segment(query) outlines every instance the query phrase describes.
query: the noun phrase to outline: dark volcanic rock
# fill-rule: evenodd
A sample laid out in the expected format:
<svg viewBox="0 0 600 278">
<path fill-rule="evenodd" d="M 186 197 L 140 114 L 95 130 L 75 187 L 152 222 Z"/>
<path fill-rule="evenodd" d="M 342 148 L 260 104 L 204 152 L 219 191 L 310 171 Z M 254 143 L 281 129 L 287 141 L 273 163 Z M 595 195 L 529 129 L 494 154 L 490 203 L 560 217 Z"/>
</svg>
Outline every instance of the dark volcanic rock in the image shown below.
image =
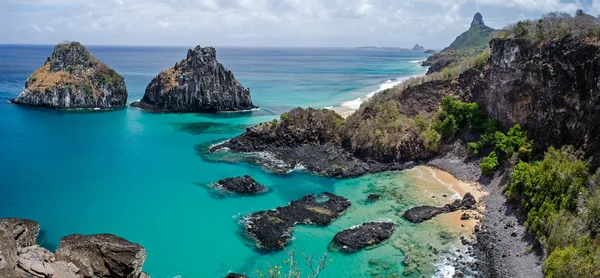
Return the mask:
<svg viewBox="0 0 600 278">
<path fill-rule="evenodd" d="M 404 218 L 413 223 L 421 223 L 434 217 L 440 214 L 458 211 L 459 210 L 466 210 L 475 209 L 476 201 L 474 197 L 471 193 L 466 193 L 462 200 L 455 200 L 453 203 L 447 204 L 442 207 L 426 206 L 422 206 L 414 207 L 406 211 L 403 216 Z"/>
<path fill-rule="evenodd" d="M 336 234 L 332 242 L 332 246 L 344 252 L 348 252 L 349 253 L 358 251 L 369 246 L 378 244 L 391 237 L 396 228 L 396 224 L 389 222 L 369 222 L 340 232 Z"/>
<path fill-rule="evenodd" d="M 72 262 L 78 267 L 83 275 L 87 277 L 96 277 L 137 278 L 143 275 L 141 269 L 146 257 L 146 250 L 141 246 L 116 236 L 108 234 L 103 234 L 86 236 L 82 235 L 74 234 L 62 238 L 58 249 L 56 253 L 57 260 Z"/>
<path fill-rule="evenodd" d="M 323 226 L 329 225 L 332 221 L 338 217 L 350 207 L 350 201 L 340 196 L 329 193 L 323 193 L 319 196 L 313 195 L 308 195 L 299 200 L 290 202 L 287 206 L 281 207 L 272 210 L 256 212 L 251 214 L 246 217 L 245 230 L 256 242 L 258 248 L 265 250 L 274 250 L 281 249 L 288 243 L 292 236 L 293 229 L 296 224 Z"/>
<path fill-rule="evenodd" d="M 242 177 L 229 178 L 221 180 L 217 182 L 216 187 L 228 191 L 243 194 L 255 194 L 263 192 L 267 190 L 267 188 L 256 181 L 251 177 L 246 175 Z"/>
<path fill-rule="evenodd" d="M 23 219 L 9 218 L 0 219 L 0 231 L 4 231 L 13 236 L 13 239 L 16 240 L 18 247 L 22 248 L 30 246 L 35 245 L 40 229 L 39 223 L 31 220 Z"/>
<path fill-rule="evenodd" d="M 377 194 L 371 194 L 367 197 L 367 201 L 370 202 L 374 202 L 378 200 L 380 200 L 381 196 Z"/>
<path fill-rule="evenodd" d="M 63 109 L 108 109 L 123 108 L 126 103 L 128 94 L 123 77 L 90 54 L 84 46 L 76 42 L 58 44 L 44 65 L 36 70 L 27 80 L 24 89 L 12 102 L 14 103 Z"/>
<path fill-rule="evenodd" d="M 188 50 L 187 58 L 177 63 L 171 68 L 164 70 L 155 77 L 147 87 L 144 96 L 141 101 L 132 103 L 132 106 L 155 112 L 190 113 L 203 112 L 234 111 L 256 109 L 252 102 L 249 89 L 243 87 L 234 77 L 233 73 L 225 68 L 216 60 L 216 50 L 211 47 L 198 47 Z"/>
<path fill-rule="evenodd" d="M 226 278 L 249 278 L 248 276 L 234 273 L 229 273 L 229 274 L 224 277 Z"/>
</svg>

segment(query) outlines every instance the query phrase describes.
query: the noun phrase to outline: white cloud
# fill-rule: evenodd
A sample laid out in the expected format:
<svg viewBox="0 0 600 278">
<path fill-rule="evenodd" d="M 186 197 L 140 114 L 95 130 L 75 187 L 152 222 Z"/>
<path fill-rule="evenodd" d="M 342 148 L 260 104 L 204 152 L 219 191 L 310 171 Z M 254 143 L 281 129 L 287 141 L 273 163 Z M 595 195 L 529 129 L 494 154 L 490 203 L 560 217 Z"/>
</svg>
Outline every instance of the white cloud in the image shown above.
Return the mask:
<svg viewBox="0 0 600 278">
<path fill-rule="evenodd" d="M 473 12 L 481 9 L 485 20 L 487 14 L 493 14 L 493 22 L 501 27 L 521 17 L 526 18 L 538 17 L 545 12 L 557 10 L 573 13 L 575 9 L 585 6 L 578 0 L 565 3 L 558 0 L 394 0 L 87 0 L 3 0 L 0 4 L 0 25 L 11 26 L 1 38 L 0 42 L 19 43 L 54 43 L 64 40 L 77 40 L 91 44 L 133 44 L 208 45 L 311 45 L 336 46 L 385 45 L 410 46 L 417 43 L 431 47 L 441 48 L 446 45 L 469 25 Z M 588 10 L 595 14 L 600 13 L 600 0 L 591 0 Z"/>
</svg>

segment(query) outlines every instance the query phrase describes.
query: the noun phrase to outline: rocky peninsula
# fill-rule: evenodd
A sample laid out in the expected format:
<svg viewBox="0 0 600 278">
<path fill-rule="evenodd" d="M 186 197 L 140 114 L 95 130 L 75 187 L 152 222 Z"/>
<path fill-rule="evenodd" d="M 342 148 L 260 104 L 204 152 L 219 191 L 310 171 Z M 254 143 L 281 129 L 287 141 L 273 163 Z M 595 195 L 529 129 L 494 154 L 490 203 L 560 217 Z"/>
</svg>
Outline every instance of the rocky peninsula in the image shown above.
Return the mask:
<svg viewBox="0 0 600 278">
<path fill-rule="evenodd" d="M 146 251 L 142 246 L 110 234 L 102 234 L 85 236 L 76 234 L 63 237 L 55 254 L 35 243 L 40 230 L 39 224 L 30 220 L 10 218 L 0 219 L 0 277 L 33 277 L 48 278 L 52 277 L 69 278 L 100 277 L 109 278 L 150 278 L 147 274 L 142 271 L 142 267 L 146 258 Z"/>
<path fill-rule="evenodd" d="M 152 112 L 167 113 L 189 113 L 249 110 L 257 107 L 253 105 L 250 94 L 250 90 L 242 86 L 234 77 L 233 73 L 216 60 L 216 50 L 212 47 L 204 47 L 198 46 L 193 49 L 189 49 L 186 58 L 178 62 L 174 66 L 159 73 L 146 88 L 144 96 L 140 101 L 134 102 L 130 105 Z"/>
<path fill-rule="evenodd" d="M 124 78 L 105 64 L 97 59 L 81 44 L 77 42 L 69 42 L 56 45 L 50 57 L 48 57 L 44 65 L 36 70 L 26 81 L 23 91 L 12 101 L 13 103 L 62 109 L 115 109 L 122 108 L 126 105 L 128 93 L 125 84 Z"/>
</svg>

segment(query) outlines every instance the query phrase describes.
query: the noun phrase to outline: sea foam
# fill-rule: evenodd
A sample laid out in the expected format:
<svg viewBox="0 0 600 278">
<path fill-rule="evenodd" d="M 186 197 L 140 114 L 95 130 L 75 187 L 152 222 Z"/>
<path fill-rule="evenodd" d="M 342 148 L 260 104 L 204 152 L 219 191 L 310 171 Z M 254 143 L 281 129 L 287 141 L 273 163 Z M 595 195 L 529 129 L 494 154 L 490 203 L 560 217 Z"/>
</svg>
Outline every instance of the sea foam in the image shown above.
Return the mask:
<svg viewBox="0 0 600 278">
<path fill-rule="evenodd" d="M 341 106 L 354 110 L 358 110 L 363 102 L 369 99 L 378 93 L 394 87 L 402 83 L 411 78 L 420 76 L 422 75 L 411 75 L 413 76 L 400 77 L 395 79 L 391 79 L 384 82 L 380 84 L 378 89 L 368 94 L 363 98 L 359 98 L 341 103 Z"/>
</svg>

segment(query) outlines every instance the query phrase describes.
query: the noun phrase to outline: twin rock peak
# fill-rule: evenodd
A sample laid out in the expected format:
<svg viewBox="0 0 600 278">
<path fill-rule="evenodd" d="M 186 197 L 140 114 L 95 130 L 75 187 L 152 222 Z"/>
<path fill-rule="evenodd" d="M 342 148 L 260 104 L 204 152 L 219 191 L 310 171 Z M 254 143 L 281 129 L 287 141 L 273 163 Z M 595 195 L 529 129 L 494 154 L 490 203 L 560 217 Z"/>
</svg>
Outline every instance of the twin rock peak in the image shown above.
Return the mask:
<svg viewBox="0 0 600 278">
<path fill-rule="evenodd" d="M 56 45 L 53 52 L 44 65 L 39 68 L 27 79 L 24 90 L 11 102 L 21 104 L 71 110 L 76 109 L 85 109 L 104 110 L 125 108 L 128 95 L 123 77 L 93 56 L 86 47 L 77 42 L 67 42 Z M 252 102 L 249 89 L 242 86 L 234 77 L 233 73 L 217 61 L 214 47 L 198 47 L 188 50 L 187 57 L 174 65 L 158 74 L 147 87 L 143 98 L 131 105 L 153 112 L 170 113 L 191 113 L 247 110 L 256 108 Z"/>
</svg>

